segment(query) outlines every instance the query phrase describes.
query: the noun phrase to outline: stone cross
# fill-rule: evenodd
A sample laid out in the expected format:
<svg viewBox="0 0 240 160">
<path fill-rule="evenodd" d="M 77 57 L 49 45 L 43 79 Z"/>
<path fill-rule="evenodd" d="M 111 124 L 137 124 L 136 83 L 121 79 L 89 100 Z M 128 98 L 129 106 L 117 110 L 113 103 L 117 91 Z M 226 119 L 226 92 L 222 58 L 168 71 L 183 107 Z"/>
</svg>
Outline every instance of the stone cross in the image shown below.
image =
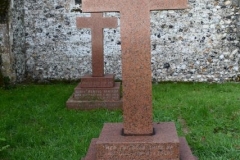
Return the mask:
<svg viewBox="0 0 240 160">
<path fill-rule="evenodd" d="M 120 26 L 122 50 L 122 69 L 123 91 L 123 114 L 124 120 L 123 129 L 125 135 L 149 135 L 153 134 L 152 109 L 152 86 L 151 82 L 152 78 L 151 71 L 151 55 L 150 32 L 150 10 L 169 9 L 182 9 L 187 8 L 187 0 L 119 0 L 121 1 L 113 0 L 82 0 L 83 12 L 87 12 L 120 11 Z"/>
<path fill-rule="evenodd" d="M 117 18 L 113 17 L 104 18 L 102 13 L 93 13 L 92 12 L 91 17 L 77 17 L 76 22 L 77 20 L 77 27 L 80 28 L 91 28 L 92 42 L 92 76 L 95 77 L 100 77 L 104 76 L 104 64 L 103 45 L 103 29 L 106 28 L 116 28 L 117 26 Z"/>
</svg>

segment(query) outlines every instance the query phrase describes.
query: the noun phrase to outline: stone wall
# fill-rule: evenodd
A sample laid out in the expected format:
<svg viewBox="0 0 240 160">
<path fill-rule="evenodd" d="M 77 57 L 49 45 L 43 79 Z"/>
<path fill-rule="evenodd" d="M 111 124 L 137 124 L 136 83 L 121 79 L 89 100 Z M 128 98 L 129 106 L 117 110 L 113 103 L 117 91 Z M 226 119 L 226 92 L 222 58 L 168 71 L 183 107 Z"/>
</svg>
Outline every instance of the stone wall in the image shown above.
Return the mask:
<svg viewBox="0 0 240 160">
<path fill-rule="evenodd" d="M 231 1 L 214 1 L 204 0 L 200 1 L 196 0 L 189 0 L 189 9 L 182 11 L 172 11 L 152 12 L 152 42 L 153 46 L 152 55 L 153 76 L 157 81 L 166 80 L 172 81 L 176 80 L 187 81 L 224 81 L 239 74 L 239 39 L 237 36 L 237 17 L 239 13 L 239 8 L 233 5 Z"/>
<path fill-rule="evenodd" d="M 23 0 L 16 0 L 18 1 L 12 0 L 11 3 L 10 18 L 9 20 L 11 25 L 9 26 L 10 28 L 10 35 L 11 51 L 14 57 L 14 65 L 16 76 L 17 77 L 16 80 L 18 82 L 24 81 L 26 78 L 26 50 L 25 31 L 25 27 L 26 23 L 24 22 L 24 18 L 28 16 L 28 15 L 25 14 L 24 3 L 26 2 Z"/>
<path fill-rule="evenodd" d="M 13 67 L 14 61 L 12 53 L 10 51 L 10 37 L 9 30 L 8 17 L 9 1 L 5 0 L 1 0 L 0 3 L 1 4 L 0 11 L 0 80 L 3 84 L 3 77 L 8 77 L 10 80 L 15 81 L 16 79 L 15 72 Z M 1 87 L 1 83 L 0 85 Z"/>
<path fill-rule="evenodd" d="M 9 51 L 9 42 L 8 29 L 7 24 L 0 24 L 0 70 L 2 75 L 5 76 L 9 75 L 10 72 L 11 74 L 11 65 Z"/>
<path fill-rule="evenodd" d="M 236 14 L 236 18 L 237 24 L 236 22 L 237 34 L 239 40 L 240 38 L 240 14 L 238 10 L 238 13 Z M 240 0 L 235 0 L 234 3 L 235 5 L 240 6 Z"/>
<path fill-rule="evenodd" d="M 154 81 L 213 81 L 218 82 L 228 80 L 239 75 L 239 56 L 240 58 L 239 43 L 240 24 L 239 17 L 240 11 L 236 4 L 238 4 L 239 0 L 189 0 L 189 8 L 184 10 L 175 10 L 155 11 L 151 12 L 151 23 L 152 57 L 151 61 Z M 13 41 L 12 48 L 15 59 L 15 67 L 18 81 L 29 79 L 40 81 L 60 79 L 73 80 L 78 79 L 85 74 L 91 72 L 91 39 L 90 30 L 86 29 L 76 29 L 76 16 L 88 16 L 90 15 L 73 11 L 80 11 L 74 0 L 56 0 L 52 1 L 40 0 L 19 0 L 13 4 L 12 15 L 12 25 Z M 118 20 L 119 27 L 115 29 L 104 29 L 105 73 L 115 73 L 117 78 L 121 79 L 121 45 L 119 29 L 120 29 L 120 19 Z M 105 16 L 115 16 L 121 18 L 119 13 L 105 13 Z"/>
<path fill-rule="evenodd" d="M 6 26 L 8 25 L 4 24 L 0 24 L 0 88 L 3 84 L 3 78 L 4 76 L 2 72 L 4 72 L 4 67 L 5 69 L 3 62 L 4 62 L 3 59 L 5 58 L 3 58 L 6 52 L 6 48 L 5 37 L 4 32 L 5 32 L 7 27 Z"/>
</svg>

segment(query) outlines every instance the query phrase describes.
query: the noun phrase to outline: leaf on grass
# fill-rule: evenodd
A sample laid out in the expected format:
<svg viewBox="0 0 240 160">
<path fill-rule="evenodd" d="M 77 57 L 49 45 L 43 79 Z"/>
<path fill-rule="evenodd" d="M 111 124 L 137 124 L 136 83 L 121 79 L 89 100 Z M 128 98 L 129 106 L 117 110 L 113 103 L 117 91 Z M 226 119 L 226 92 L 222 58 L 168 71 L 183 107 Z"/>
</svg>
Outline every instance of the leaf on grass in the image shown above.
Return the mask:
<svg viewBox="0 0 240 160">
<path fill-rule="evenodd" d="M 0 148 L 0 152 L 4 150 L 5 150 L 11 146 L 9 145 L 5 145 L 7 146 L 4 146 Z"/>
</svg>

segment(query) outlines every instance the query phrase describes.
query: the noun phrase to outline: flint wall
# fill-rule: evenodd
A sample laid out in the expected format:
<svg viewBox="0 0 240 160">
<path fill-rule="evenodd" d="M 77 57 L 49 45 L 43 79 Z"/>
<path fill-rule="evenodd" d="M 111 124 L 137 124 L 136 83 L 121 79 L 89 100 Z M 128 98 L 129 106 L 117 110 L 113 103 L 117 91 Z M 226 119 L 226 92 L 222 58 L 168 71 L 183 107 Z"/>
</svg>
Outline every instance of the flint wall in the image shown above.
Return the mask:
<svg viewBox="0 0 240 160">
<path fill-rule="evenodd" d="M 239 48 L 240 26 L 240 10 L 238 6 L 239 0 L 229 0 L 225 1 L 221 0 L 189 0 L 189 8 L 184 10 L 175 10 L 151 11 L 151 29 L 152 57 L 151 61 L 152 67 L 152 76 L 154 81 L 208 81 L 221 82 L 229 80 L 237 80 L 240 72 L 240 52 Z M 14 59 L 13 66 L 17 81 L 32 80 L 40 81 L 55 80 L 73 80 L 78 79 L 86 73 L 91 73 L 91 32 L 87 29 L 76 29 L 76 16 L 89 16 L 89 14 L 84 14 L 79 12 L 79 6 L 75 5 L 75 0 L 54 0 L 50 1 L 42 0 L 20 0 L 12 2 L 11 7 L 10 29 L 12 34 L 11 49 Z M 121 60 L 120 17 L 120 13 L 106 13 L 105 16 L 114 16 L 118 17 L 118 28 L 112 29 L 104 29 L 104 45 L 105 67 L 105 73 L 112 73 L 116 74 L 116 78 L 121 79 Z"/>
</svg>

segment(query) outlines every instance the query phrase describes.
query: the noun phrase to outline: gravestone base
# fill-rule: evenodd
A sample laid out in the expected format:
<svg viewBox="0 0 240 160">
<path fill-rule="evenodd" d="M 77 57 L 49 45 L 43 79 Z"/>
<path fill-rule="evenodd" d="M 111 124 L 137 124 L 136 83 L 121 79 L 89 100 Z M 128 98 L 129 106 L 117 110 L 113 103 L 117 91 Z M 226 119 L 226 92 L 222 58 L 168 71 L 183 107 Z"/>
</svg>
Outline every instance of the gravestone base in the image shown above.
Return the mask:
<svg viewBox="0 0 240 160">
<path fill-rule="evenodd" d="M 123 123 L 106 123 L 103 128 L 101 133 L 98 139 L 93 139 L 90 145 L 87 155 L 81 160 L 131 160 L 135 159 L 140 160 L 196 160 L 186 142 L 185 138 L 178 138 L 176 130 L 174 123 L 170 122 L 165 122 L 163 123 L 154 123 L 155 135 L 149 136 L 123 136 L 121 133 L 123 127 Z"/>
<path fill-rule="evenodd" d="M 73 94 L 68 100 L 66 103 L 67 108 L 72 109 L 79 109 L 86 110 L 102 108 L 111 109 L 118 109 L 122 108 L 122 101 L 120 97 L 120 82 L 114 82 L 114 75 L 109 74 L 102 77 L 93 77 L 89 75 L 84 76 L 81 80 L 81 81 L 75 89 Z"/>
<path fill-rule="evenodd" d="M 121 98 L 119 101 L 86 101 L 76 100 L 72 97 L 70 97 L 66 103 L 68 109 L 85 110 L 98 109 L 102 108 L 111 110 L 122 109 L 122 102 Z"/>
<path fill-rule="evenodd" d="M 107 74 L 101 77 L 94 77 L 91 75 L 86 75 L 81 78 L 81 82 L 78 87 L 87 88 L 109 88 L 114 87 L 114 82 L 115 84 L 114 79 L 115 75 L 113 74 Z"/>
</svg>

